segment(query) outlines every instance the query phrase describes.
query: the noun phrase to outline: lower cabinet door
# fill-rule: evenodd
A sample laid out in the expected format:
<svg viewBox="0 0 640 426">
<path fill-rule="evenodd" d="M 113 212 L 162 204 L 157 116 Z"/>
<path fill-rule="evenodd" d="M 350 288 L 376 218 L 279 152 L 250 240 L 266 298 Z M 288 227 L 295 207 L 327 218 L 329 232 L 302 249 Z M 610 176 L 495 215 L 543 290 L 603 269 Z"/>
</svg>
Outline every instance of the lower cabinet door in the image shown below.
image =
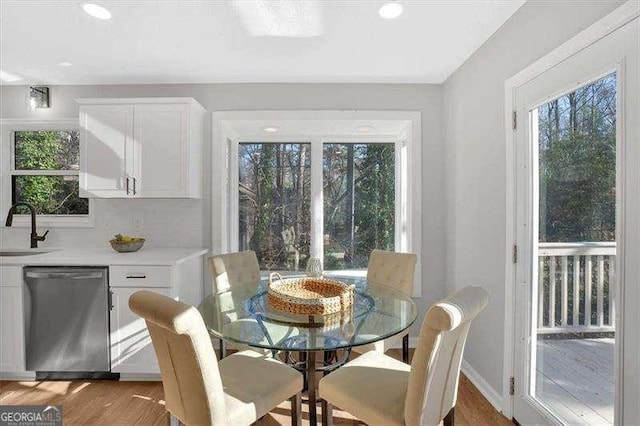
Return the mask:
<svg viewBox="0 0 640 426">
<path fill-rule="evenodd" d="M 0 286 L 0 372 L 23 372 L 25 368 L 24 335 L 24 322 L 22 292 L 22 286 L 5 287 Z"/>
<path fill-rule="evenodd" d="M 116 373 L 147 374 L 159 374 L 160 372 L 155 352 L 144 320 L 130 310 L 128 304 L 129 296 L 143 288 L 111 287 L 112 296 L 111 323 L 111 370 Z M 143 290 L 150 290 L 170 297 L 170 288 L 147 288 Z"/>
</svg>

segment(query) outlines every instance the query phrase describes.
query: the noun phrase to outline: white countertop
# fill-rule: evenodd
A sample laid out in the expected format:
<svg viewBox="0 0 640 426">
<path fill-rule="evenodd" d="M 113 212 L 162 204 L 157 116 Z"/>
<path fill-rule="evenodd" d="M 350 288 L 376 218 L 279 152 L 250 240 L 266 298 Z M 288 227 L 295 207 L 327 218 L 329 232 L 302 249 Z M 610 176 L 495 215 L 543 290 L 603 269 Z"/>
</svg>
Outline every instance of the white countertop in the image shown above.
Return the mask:
<svg viewBox="0 0 640 426">
<path fill-rule="evenodd" d="M 7 265 L 30 266 L 42 265 L 47 266 L 51 265 L 72 266 L 98 266 L 121 265 L 161 265 L 172 266 L 203 255 L 207 253 L 209 249 L 199 248 L 149 248 L 143 247 L 139 251 L 130 253 L 119 253 L 110 248 L 63 248 L 54 249 L 42 248 L 42 250 L 54 250 L 47 253 L 19 256 L 0 256 L 0 266 Z M 2 248 L 3 252 L 10 249 Z"/>
</svg>

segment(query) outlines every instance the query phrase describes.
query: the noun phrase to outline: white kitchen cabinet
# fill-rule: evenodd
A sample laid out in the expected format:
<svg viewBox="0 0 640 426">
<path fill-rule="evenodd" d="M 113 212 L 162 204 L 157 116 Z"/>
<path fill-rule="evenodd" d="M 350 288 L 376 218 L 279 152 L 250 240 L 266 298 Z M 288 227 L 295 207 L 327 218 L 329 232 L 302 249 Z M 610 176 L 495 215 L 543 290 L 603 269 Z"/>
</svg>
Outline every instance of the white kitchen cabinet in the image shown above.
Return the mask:
<svg viewBox="0 0 640 426">
<path fill-rule="evenodd" d="M 0 266 L 0 374 L 13 373 L 23 373 L 25 369 L 24 330 L 24 318 L 22 288 L 22 268 L 18 266 Z"/>
<path fill-rule="evenodd" d="M 138 316 L 129 309 L 128 302 L 130 296 L 143 288 L 118 287 L 112 287 L 111 332 L 111 366 L 112 372 L 121 373 L 146 374 L 160 374 L 159 368 L 155 352 L 144 320 Z M 170 288 L 144 288 L 146 290 L 154 291 L 167 296 L 171 295 Z"/>
<path fill-rule="evenodd" d="M 98 198 L 201 198 L 202 160 L 201 156 L 204 108 L 192 98 L 138 98 L 134 99 L 79 99 L 81 133 L 80 196 Z"/>
<path fill-rule="evenodd" d="M 145 321 L 129 309 L 128 302 L 131 295 L 140 290 L 154 291 L 180 301 L 196 306 L 203 300 L 203 255 L 207 253 L 206 249 L 146 248 L 135 253 L 120 254 L 108 249 L 83 249 L 58 250 L 43 254 L 0 259 L 0 379 L 26 380 L 35 378 L 35 372 L 26 370 L 26 354 L 25 343 L 29 328 L 30 308 L 23 277 L 23 268 L 27 266 L 109 266 L 109 289 L 111 293 L 110 322 L 110 342 L 111 372 L 120 373 L 120 380 L 160 380 L 160 371 Z"/>
<path fill-rule="evenodd" d="M 202 257 L 196 257 L 172 266 L 156 265 L 113 265 L 109 267 L 109 276 L 112 307 L 110 312 L 111 372 L 120 373 L 123 380 L 142 378 L 151 379 L 150 374 L 159 377 L 159 368 L 155 352 L 144 320 L 129 309 L 128 300 L 133 293 L 142 290 L 154 291 L 195 306 L 202 300 Z"/>
</svg>

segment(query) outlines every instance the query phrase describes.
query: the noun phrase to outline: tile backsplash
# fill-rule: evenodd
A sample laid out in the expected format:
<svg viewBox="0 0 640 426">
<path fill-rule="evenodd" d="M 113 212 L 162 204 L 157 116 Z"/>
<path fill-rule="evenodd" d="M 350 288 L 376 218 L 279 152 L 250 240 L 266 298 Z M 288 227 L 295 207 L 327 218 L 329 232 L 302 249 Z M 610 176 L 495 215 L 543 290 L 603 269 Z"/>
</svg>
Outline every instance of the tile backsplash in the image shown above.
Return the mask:
<svg viewBox="0 0 640 426">
<path fill-rule="evenodd" d="M 118 233 L 146 238 L 145 247 L 208 247 L 210 238 L 205 231 L 203 205 L 204 200 L 180 199 L 162 200 L 158 199 L 146 200 L 130 200 L 96 199 L 94 205 L 95 223 L 93 227 L 75 228 L 49 227 L 38 225 L 38 234 L 43 234 L 46 229 L 50 231 L 45 241 L 38 245 L 42 247 L 109 247 L 108 241 Z M 30 228 L 26 226 L 16 226 L 9 228 L 2 226 L 0 230 L 0 247 L 28 247 Z"/>
</svg>

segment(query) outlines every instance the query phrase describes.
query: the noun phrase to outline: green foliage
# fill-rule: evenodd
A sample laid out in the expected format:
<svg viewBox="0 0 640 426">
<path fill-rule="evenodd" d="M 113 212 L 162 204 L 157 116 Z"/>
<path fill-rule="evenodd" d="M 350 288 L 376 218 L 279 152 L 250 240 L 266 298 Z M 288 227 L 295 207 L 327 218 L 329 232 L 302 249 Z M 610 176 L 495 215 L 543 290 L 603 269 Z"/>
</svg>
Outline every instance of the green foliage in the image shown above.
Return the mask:
<svg viewBox="0 0 640 426">
<path fill-rule="evenodd" d="M 372 249 L 394 250 L 395 228 L 395 156 L 393 144 L 370 144 L 367 148 L 362 160 L 360 171 L 361 180 L 356 188 L 355 219 L 355 225 L 358 230 L 356 242 L 356 251 L 353 257 L 353 267 L 366 267 Z"/>
<path fill-rule="evenodd" d="M 297 252 L 299 259 L 298 269 L 303 269 L 309 256 L 310 212 L 310 163 L 308 154 L 311 148 L 308 144 L 286 143 L 240 143 L 239 148 L 239 244 L 241 250 L 252 249 L 257 255 L 262 269 L 286 269 L 292 266 L 291 261 L 293 253 Z M 286 248 L 283 236 L 283 231 L 293 229 L 293 240 Z"/>
<path fill-rule="evenodd" d="M 615 207 L 616 147 L 615 125 L 616 121 L 615 73 L 538 108 L 540 143 L 539 159 L 540 187 L 540 242 L 615 241 Z"/>
<path fill-rule="evenodd" d="M 616 183 L 616 74 L 611 74 L 541 106 L 537 110 L 539 126 L 539 183 L 540 189 L 539 238 L 540 242 L 584 242 L 615 241 Z M 569 323 L 573 325 L 597 323 L 597 285 L 592 282 L 592 297 L 586 302 L 591 304 L 591 318 L 585 318 L 586 276 L 597 277 L 595 261 L 588 275 L 585 256 L 579 256 L 579 269 L 569 274 L 567 291 Z M 560 282 L 561 268 L 558 258 L 543 258 L 544 264 L 538 272 L 542 280 L 544 298 L 537 303 L 543 303 L 543 325 L 548 326 L 558 325 L 562 299 Z M 611 258 L 604 264 L 603 309 L 604 317 L 609 321 L 610 274 Z M 549 306 L 552 288 L 554 292 L 556 318 L 549 318 Z M 578 267 L 572 255 L 567 261 L 567 267 L 571 271 Z M 574 283 L 578 290 L 578 306 L 574 306 Z M 578 314 L 578 324 L 572 324 L 574 309 Z M 555 276 L 551 276 L 551 262 L 555 262 Z M 572 282 L 576 276 L 585 277 L 577 283 Z M 557 285 L 551 285 L 552 279 Z"/>
<path fill-rule="evenodd" d="M 395 148 L 393 144 L 326 144 L 324 151 L 324 204 L 325 226 L 325 265 L 327 269 L 363 268 L 367 266 L 370 253 L 373 249 L 393 250 L 395 235 Z M 343 258 L 337 257 L 343 253 Z"/>
<path fill-rule="evenodd" d="M 240 143 L 239 148 L 239 190 L 240 250 L 250 249 L 256 252 L 262 268 L 269 269 L 284 269 L 290 267 L 292 250 L 298 253 L 300 260 L 299 269 L 303 269 L 309 256 L 311 227 L 310 164 L 310 146 L 306 144 L 284 143 Z M 372 249 L 394 250 L 395 233 L 395 144 L 325 144 L 323 163 L 324 176 L 323 183 L 325 242 L 325 269 L 365 268 Z M 293 229 L 294 237 L 290 247 L 286 247 L 282 232 Z"/>
<path fill-rule="evenodd" d="M 22 131 L 16 133 L 15 154 L 15 163 L 16 169 L 23 170 L 52 170 L 59 169 L 57 158 L 62 149 L 62 145 L 58 137 L 58 131 Z"/>
<path fill-rule="evenodd" d="M 23 201 L 33 205 L 38 214 L 50 214 L 54 215 L 73 214 L 88 214 L 88 200 L 79 198 L 78 179 L 73 176 L 31 175 L 14 175 L 12 179 L 13 195 L 13 202 Z M 77 168 L 78 160 L 78 131 L 21 131 L 16 133 L 15 140 L 15 170 L 57 170 Z M 23 214 L 28 212 L 21 208 L 17 211 Z"/>
</svg>

